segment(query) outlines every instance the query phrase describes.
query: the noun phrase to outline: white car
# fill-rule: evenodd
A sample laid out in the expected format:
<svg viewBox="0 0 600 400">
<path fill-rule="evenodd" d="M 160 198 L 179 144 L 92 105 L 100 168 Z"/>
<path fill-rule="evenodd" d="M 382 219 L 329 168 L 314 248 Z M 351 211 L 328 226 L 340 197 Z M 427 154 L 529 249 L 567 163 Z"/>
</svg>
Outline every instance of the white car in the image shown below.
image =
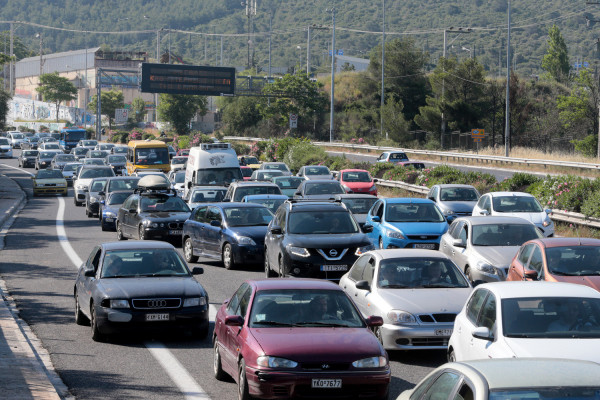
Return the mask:
<svg viewBox="0 0 600 400">
<path fill-rule="evenodd" d="M 11 143 L 12 148 L 21 148 L 21 144 L 26 141 L 26 135 L 18 131 L 9 131 L 6 136 L 9 141 L 10 145 Z"/>
<path fill-rule="evenodd" d="M 0 137 L 0 158 L 12 158 L 13 156 L 13 152 L 12 147 L 8 139 L 3 137 Z"/>
<path fill-rule="evenodd" d="M 323 165 L 312 165 L 306 166 L 301 167 L 296 176 L 302 177 L 308 180 L 323 180 L 334 179 L 333 175 L 330 171 L 329 168 Z"/>
<path fill-rule="evenodd" d="M 171 171 L 181 170 L 185 169 L 188 158 L 188 156 L 176 156 L 171 159 Z"/>
<path fill-rule="evenodd" d="M 265 162 L 261 165 L 260 169 L 265 170 L 278 170 L 282 172 L 284 176 L 292 176 L 292 174 L 289 168 L 285 163 L 281 162 Z"/>
<path fill-rule="evenodd" d="M 115 176 L 113 169 L 109 166 L 85 165 L 79 169 L 79 171 L 73 183 L 74 191 L 74 202 L 75 206 L 80 206 L 86 201 L 86 193 L 89 189 L 89 185 L 94 178 L 113 177 Z"/>
<path fill-rule="evenodd" d="M 473 360 L 495 358 L 520 358 L 545 357 L 600 362 L 600 292 L 583 285 L 567 283 L 525 281 L 527 282 L 497 282 L 480 285 L 473 291 L 466 304 L 455 320 L 454 329 L 448 345 L 448 361 Z"/>
<path fill-rule="evenodd" d="M 538 201 L 531 194 L 520 192 L 493 192 L 482 195 L 473 210 L 472 215 L 477 216 L 481 215 L 485 216 L 489 215 L 496 216 L 513 216 L 528 219 L 538 227 L 545 237 L 550 237 L 554 235 L 555 226 L 549 215 L 552 211 L 549 209 L 544 210 Z"/>
</svg>

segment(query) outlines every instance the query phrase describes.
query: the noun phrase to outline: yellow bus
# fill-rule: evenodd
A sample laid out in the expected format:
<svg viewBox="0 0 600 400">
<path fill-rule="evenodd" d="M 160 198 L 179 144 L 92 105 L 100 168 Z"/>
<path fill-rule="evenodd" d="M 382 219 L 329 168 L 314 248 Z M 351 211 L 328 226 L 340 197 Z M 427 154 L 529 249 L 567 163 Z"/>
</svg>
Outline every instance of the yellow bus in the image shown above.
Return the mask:
<svg viewBox="0 0 600 400">
<path fill-rule="evenodd" d="M 164 142 L 157 140 L 133 140 L 128 143 L 127 162 L 127 171 L 130 176 L 139 170 L 150 169 L 161 170 L 166 173 L 166 172 L 170 171 L 170 162 L 168 150 L 168 146 Z"/>
</svg>

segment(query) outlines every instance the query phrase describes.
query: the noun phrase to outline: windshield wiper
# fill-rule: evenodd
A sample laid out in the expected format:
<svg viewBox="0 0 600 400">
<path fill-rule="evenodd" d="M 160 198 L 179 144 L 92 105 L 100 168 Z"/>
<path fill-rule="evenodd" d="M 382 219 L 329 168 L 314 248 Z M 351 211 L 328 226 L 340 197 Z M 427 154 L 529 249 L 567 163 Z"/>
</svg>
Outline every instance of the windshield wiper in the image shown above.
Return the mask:
<svg viewBox="0 0 600 400">
<path fill-rule="evenodd" d="M 514 334 L 505 334 L 506 337 L 517 338 L 530 338 L 534 336 L 527 334 L 516 333 Z"/>
<path fill-rule="evenodd" d="M 551 273 L 556 275 L 567 276 L 577 276 L 581 274 L 579 273 L 571 273 L 563 271 L 553 270 L 552 269 Z"/>
<path fill-rule="evenodd" d="M 157 273 L 153 274 L 147 274 L 137 275 L 140 277 L 165 277 L 178 276 L 175 274 L 160 274 Z"/>
<path fill-rule="evenodd" d="M 298 322 L 294 324 L 294 326 L 298 326 L 315 325 L 319 326 L 338 327 L 348 327 L 348 325 L 344 324 L 333 323 L 327 322 L 311 321 L 313 322 Z"/>
<path fill-rule="evenodd" d="M 441 284 L 431 284 L 423 285 L 420 287 L 427 288 L 444 288 L 455 287 L 454 285 L 447 283 L 443 283 L 445 284 L 439 283 Z"/>
<path fill-rule="evenodd" d="M 256 321 L 252 323 L 254 324 L 258 324 L 272 326 L 285 326 L 289 327 L 293 326 L 293 325 L 289 323 L 285 323 L 276 321 Z"/>
<path fill-rule="evenodd" d="M 381 288 L 405 288 L 409 287 L 407 285 L 397 284 L 389 284 L 387 285 L 381 286 Z"/>
</svg>

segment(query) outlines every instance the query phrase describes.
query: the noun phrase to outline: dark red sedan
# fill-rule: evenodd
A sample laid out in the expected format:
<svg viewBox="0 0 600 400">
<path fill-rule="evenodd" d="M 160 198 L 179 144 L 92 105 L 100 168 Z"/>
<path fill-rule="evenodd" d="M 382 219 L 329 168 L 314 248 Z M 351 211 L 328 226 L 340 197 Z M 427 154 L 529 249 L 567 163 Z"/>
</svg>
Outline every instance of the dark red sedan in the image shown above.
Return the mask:
<svg viewBox="0 0 600 400">
<path fill-rule="evenodd" d="M 231 298 L 223 303 L 216 316 L 213 340 L 214 344 L 214 371 L 216 379 L 224 379 L 228 374 L 238 383 L 239 399 L 261 398 L 266 399 L 293 398 L 333 398 L 344 397 L 366 399 L 387 399 L 391 374 L 387 354 L 369 328 L 383 325 L 382 317 L 372 316 L 365 320 L 352 302 L 338 285 L 328 281 L 307 279 L 282 279 L 248 281 L 243 283 Z"/>
</svg>

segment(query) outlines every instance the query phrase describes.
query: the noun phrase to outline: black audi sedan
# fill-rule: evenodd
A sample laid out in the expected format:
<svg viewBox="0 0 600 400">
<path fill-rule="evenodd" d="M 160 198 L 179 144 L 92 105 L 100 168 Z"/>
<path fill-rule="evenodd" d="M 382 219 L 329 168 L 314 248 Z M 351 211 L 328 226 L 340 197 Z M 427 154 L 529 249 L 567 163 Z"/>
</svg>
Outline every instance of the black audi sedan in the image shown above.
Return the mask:
<svg viewBox="0 0 600 400">
<path fill-rule="evenodd" d="M 202 274 L 204 269 L 197 267 L 191 271 L 173 246 L 166 242 L 108 242 L 94 247 L 86 262 L 79 267 L 74 287 L 75 309 L 75 322 L 79 325 L 91 324 L 92 339 L 96 341 L 105 341 L 108 335 L 125 331 L 142 331 L 181 328 L 188 330 L 195 336 L 202 339 L 208 335 L 209 325 L 208 296 L 201 284 L 194 279 L 193 275 Z"/>
</svg>

